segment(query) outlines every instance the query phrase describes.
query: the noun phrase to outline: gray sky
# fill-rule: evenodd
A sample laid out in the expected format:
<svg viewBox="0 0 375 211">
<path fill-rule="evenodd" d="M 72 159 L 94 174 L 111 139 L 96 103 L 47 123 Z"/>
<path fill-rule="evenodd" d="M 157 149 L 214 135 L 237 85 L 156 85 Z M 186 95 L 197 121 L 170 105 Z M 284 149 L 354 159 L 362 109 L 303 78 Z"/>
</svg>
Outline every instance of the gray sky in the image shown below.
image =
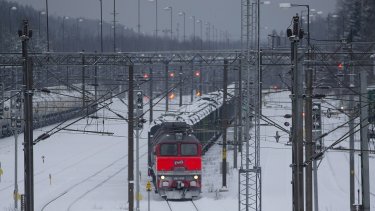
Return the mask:
<svg viewBox="0 0 375 211">
<path fill-rule="evenodd" d="M 176 14 L 181 11 L 186 11 L 186 36 L 192 36 L 193 30 L 193 25 L 192 20 L 188 18 L 193 15 L 198 19 L 202 19 L 205 22 L 209 22 L 222 31 L 228 30 L 231 34 L 233 39 L 240 39 L 240 4 L 241 0 L 158 0 L 159 15 L 159 34 L 161 34 L 161 30 L 170 28 L 170 12 L 162 9 L 168 6 L 173 6 L 173 29 L 175 33 L 177 23 L 180 23 L 180 38 L 182 38 L 183 32 L 183 17 Z M 303 7 L 286 9 L 279 8 L 279 3 L 286 2 L 301 4 L 308 4 L 318 11 L 323 11 L 323 15 L 326 16 L 328 12 L 334 11 L 336 0 L 296 0 L 292 1 L 284 0 L 271 0 L 271 5 L 261 5 L 261 30 L 262 34 L 268 34 L 275 28 L 277 31 L 284 30 L 289 26 L 292 16 L 304 9 Z M 98 19 L 100 18 L 99 0 L 48 0 L 49 4 L 49 13 L 54 15 Z M 116 0 L 116 12 L 119 13 L 117 17 L 120 23 L 125 25 L 130 28 L 137 30 L 137 4 L 138 0 Z M 149 2 L 149 0 L 141 0 L 141 31 L 148 34 L 152 34 L 155 29 L 155 2 Z M 113 17 L 111 14 L 113 10 L 113 0 L 103 0 L 103 17 L 106 22 L 112 21 Z M 10 0 L 30 5 L 39 10 L 45 10 L 45 0 Z M 200 36 L 200 26 L 197 22 L 196 27 L 196 35 Z M 205 27 L 203 27 L 203 35 L 205 39 Z"/>
</svg>

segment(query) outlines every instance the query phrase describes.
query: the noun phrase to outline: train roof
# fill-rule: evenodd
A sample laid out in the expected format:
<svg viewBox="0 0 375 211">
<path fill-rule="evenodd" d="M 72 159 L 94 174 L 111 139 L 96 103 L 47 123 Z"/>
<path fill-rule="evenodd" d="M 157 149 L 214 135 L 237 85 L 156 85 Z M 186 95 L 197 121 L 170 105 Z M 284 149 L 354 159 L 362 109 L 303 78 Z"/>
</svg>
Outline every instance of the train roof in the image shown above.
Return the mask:
<svg viewBox="0 0 375 211">
<path fill-rule="evenodd" d="M 202 119 L 209 115 L 211 113 L 219 108 L 223 105 L 223 90 L 218 90 L 220 91 L 211 92 L 203 95 L 199 98 L 194 101 L 191 105 L 187 105 L 180 107 L 177 111 L 173 112 L 168 112 L 164 114 L 155 120 L 154 121 L 154 125 L 161 124 L 165 122 L 184 122 L 189 125 L 194 125 Z M 234 97 L 235 89 L 234 83 L 228 86 L 228 92 L 227 99 L 230 100 Z"/>
<path fill-rule="evenodd" d="M 191 143 L 200 143 L 199 141 L 194 135 L 190 134 L 186 134 L 180 137 L 176 134 L 161 134 L 160 137 L 154 140 L 157 140 L 157 143 L 174 143 L 178 142 Z"/>
</svg>

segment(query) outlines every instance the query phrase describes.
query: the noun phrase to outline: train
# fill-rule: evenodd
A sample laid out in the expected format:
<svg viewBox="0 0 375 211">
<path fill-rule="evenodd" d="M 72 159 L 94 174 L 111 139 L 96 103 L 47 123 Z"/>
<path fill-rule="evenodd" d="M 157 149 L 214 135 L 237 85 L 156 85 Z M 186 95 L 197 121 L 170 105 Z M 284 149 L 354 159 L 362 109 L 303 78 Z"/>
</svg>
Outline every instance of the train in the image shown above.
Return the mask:
<svg viewBox="0 0 375 211">
<path fill-rule="evenodd" d="M 55 87 L 50 87 L 34 92 L 33 99 L 33 125 L 34 129 L 60 122 L 81 116 L 87 112 L 92 113 L 97 108 L 94 106 L 90 106 L 82 113 L 82 93 L 72 90 L 66 90 L 66 87 L 54 86 Z M 12 125 L 12 118 L 15 104 L 18 104 L 20 113 L 18 122 L 19 131 L 22 131 L 23 125 L 23 121 L 21 121 L 23 115 L 22 104 L 22 97 L 20 91 L 13 90 L 11 91 L 4 91 L 2 94 L 3 98 L 0 107 L 1 111 L 0 120 L 0 138 L 12 136 L 15 125 Z M 86 105 L 90 104 L 94 99 L 86 97 Z M 3 99 L 9 99 L 4 101 Z"/>
<path fill-rule="evenodd" d="M 228 97 L 224 107 L 223 100 L 223 91 L 218 91 L 205 94 L 195 101 L 190 105 L 182 106 L 175 112 L 168 112 L 162 115 L 153 121 L 148 134 L 148 164 L 149 174 L 152 178 L 155 190 L 161 197 L 167 200 L 172 199 L 193 199 L 199 197 L 202 189 L 202 157 L 207 150 L 214 144 L 221 135 L 222 131 L 222 122 L 220 118 L 224 115 L 229 124 L 234 121 L 234 111 L 233 106 L 235 100 L 234 95 L 234 84 L 228 87 Z"/>
</svg>

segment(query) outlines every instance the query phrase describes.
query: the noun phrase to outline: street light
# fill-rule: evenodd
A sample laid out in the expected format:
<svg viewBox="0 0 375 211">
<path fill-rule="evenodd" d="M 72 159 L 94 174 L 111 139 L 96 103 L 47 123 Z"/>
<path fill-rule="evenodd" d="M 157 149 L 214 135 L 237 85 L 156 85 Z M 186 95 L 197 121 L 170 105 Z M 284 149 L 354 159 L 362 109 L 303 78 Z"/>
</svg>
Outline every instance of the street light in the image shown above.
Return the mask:
<svg viewBox="0 0 375 211">
<path fill-rule="evenodd" d="M 63 45 L 63 52 L 65 48 L 65 20 L 68 20 L 70 18 L 66 16 L 63 17 L 62 27 L 62 31 L 63 43 L 62 41 Z"/>
<path fill-rule="evenodd" d="M 184 21 L 183 28 L 184 26 L 183 34 L 184 32 L 183 41 L 185 44 L 186 36 L 185 31 L 186 27 L 185 29 L 186 20 L 185 22 L 186 18 L 186 14 L 183 10 L 182 12 L 179 12 L 178 15 L 183 16 Z"/>
<path fill-rule="evenodd" d="M 166 7 L 163 9 L 167 11 L 170 10 L 170 32 L 171 40 L 173 40 L 173 10 L 172 6 L 167 6 L 169 7 Z"/>
<path fill-rule="evenodd" d="M 11 16 L 11 11 L 16 11 L 17 9 L 17 7 L 13 6 L 11 7 L 9 7 L 9 29 L 10 33 L 12 33 L 12 29 Z"/>
<path fill-rule="evenodd" d="M 51 51 L 50 50 L 49 41 L 49 20 L 48 5 L 48 0 L 44 1 L 46 2 L 46 17 L 47 23 L 46 21 L 47 33 L 47 52 Z"/>
<path fill-rule="evenodd" d="M 102 4 L 102 0 L 98 0 L 100 1 L 100 38 L 101 52 L 103 52 L 103 17 Z"/>
<path fill-rule="evenodd" d="M 206 22 L 205 25 L 207 26 L 206 29 L 206 42 L 208 42 L 208 48 L 210 48 L 210 34 L 211 26 L 210 22 Z"/>
<path fill-rule="evenodd" d="M 40 11 L 42 12 L 39 12 L 38 27 L 38 32 L 39 38 L 40 40 L 41 29 L 40 24 L 41 26 L 41 15 L 45 15 L 47 13 L 44 11 Z"/>
<path fill-rule="evenodd" d="M 202 30 L 203 26 L 202 28 L 203 24 L 203 21 L 200 19 L 199 19 L 195 22 L 200 23 L 200 31 L 201 45 L 201 51 L 203 48 L 203 34 Z"/>
<path fill-rule="evenodd" d="M 193 49 L 195 49 L 195 29 L 196 17 L 194 16 L 192 16 L 189 18 L 193 20 Z"/>
<path fill-rule="evenodd" d="M 83 20 L 82 18 L 77 18 L 76 21 L 76 27 L 77 41 L 77 49 L 78 47 L 77 51 L 81 50 L 80 49 L 79 43 L 80 43 L 79 27 L 79 23 L 84 21 Z"/>
<path fill-rule="evenodd" d="M 149 2 L 155 2 L 155 17 L 156 15 L 155 22 L 155 37 L 159 36 L 158 35 L 158 0 L 149 0 Z"/>
</svg>

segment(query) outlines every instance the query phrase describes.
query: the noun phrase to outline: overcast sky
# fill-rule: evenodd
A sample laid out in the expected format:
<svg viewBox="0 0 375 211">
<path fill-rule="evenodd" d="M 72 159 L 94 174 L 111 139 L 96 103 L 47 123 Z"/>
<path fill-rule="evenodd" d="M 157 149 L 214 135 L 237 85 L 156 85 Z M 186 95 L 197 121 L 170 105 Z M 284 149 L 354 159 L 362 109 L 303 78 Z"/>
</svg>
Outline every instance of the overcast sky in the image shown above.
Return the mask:
<svg viewBox="0 0 375 211">
<path fill-rule="evenodd" d="M 240 10 L 241 0 L 158 0 L 159 15 L 159 31 L 170 28 L 170 12 L 162 9 L 168 6 L 173 6 L 173 29 L 175 33 L 177 23 L 180 23 L 180 38 L 182 38 L 183 32 L 183 20 L 182 16 L 177 16 L 178 12 L 183 11 L 186 13 L 186 36 L 191 36 L 193 32 L 193 22 L 189 17 L 193 15 L 198 19 L 202 19 L 205 22 L 209 22 L 222 31 L 228 30 L 233 39 L 240 39 Z M 48 0 L 49 8 L 49 13 L 52 15 L 89 18 L 90 19 L 100 19 L 100 7 L 99 0 Z M 261 5 L 261 26 L 262 34 L 268 34 L 275 28 L 277 31 L 284 30 L 290 25 L 291 17 L 305 8 L 301 7 L 299 8 L 283 9 L 279 8 L 279 3 L 288 2 L 288 0 L 271 0 L 271 5 Z M 138 0 L 116 0 L 116 11 L 118 14 L 117 18 L 120 23 L 137 31 L 137 4 Z M 148 0 L 141 0 L 141 32 L 149 34 L 154 33 L 155 27 L 155 3 Z M 295 0 L 289 2 L 300 4 L 308 4 L 318 11 L 322 11 L 324 16 L 329 12 L 333 12 L 336 5 L 336 0 Z M 113 20 L 113 0 L 103 0 L 103 17 L 105 21 L 109 22 Z M 45 10 L 45 0 L 10 0 L 29 5 L 39 10 Z M 196 35 L 200 36 L 200 26 L 197 22 L 196 27 Z M 205 39 L 205 27 L 203 27 L 203 35 Z"/>
</svg>

